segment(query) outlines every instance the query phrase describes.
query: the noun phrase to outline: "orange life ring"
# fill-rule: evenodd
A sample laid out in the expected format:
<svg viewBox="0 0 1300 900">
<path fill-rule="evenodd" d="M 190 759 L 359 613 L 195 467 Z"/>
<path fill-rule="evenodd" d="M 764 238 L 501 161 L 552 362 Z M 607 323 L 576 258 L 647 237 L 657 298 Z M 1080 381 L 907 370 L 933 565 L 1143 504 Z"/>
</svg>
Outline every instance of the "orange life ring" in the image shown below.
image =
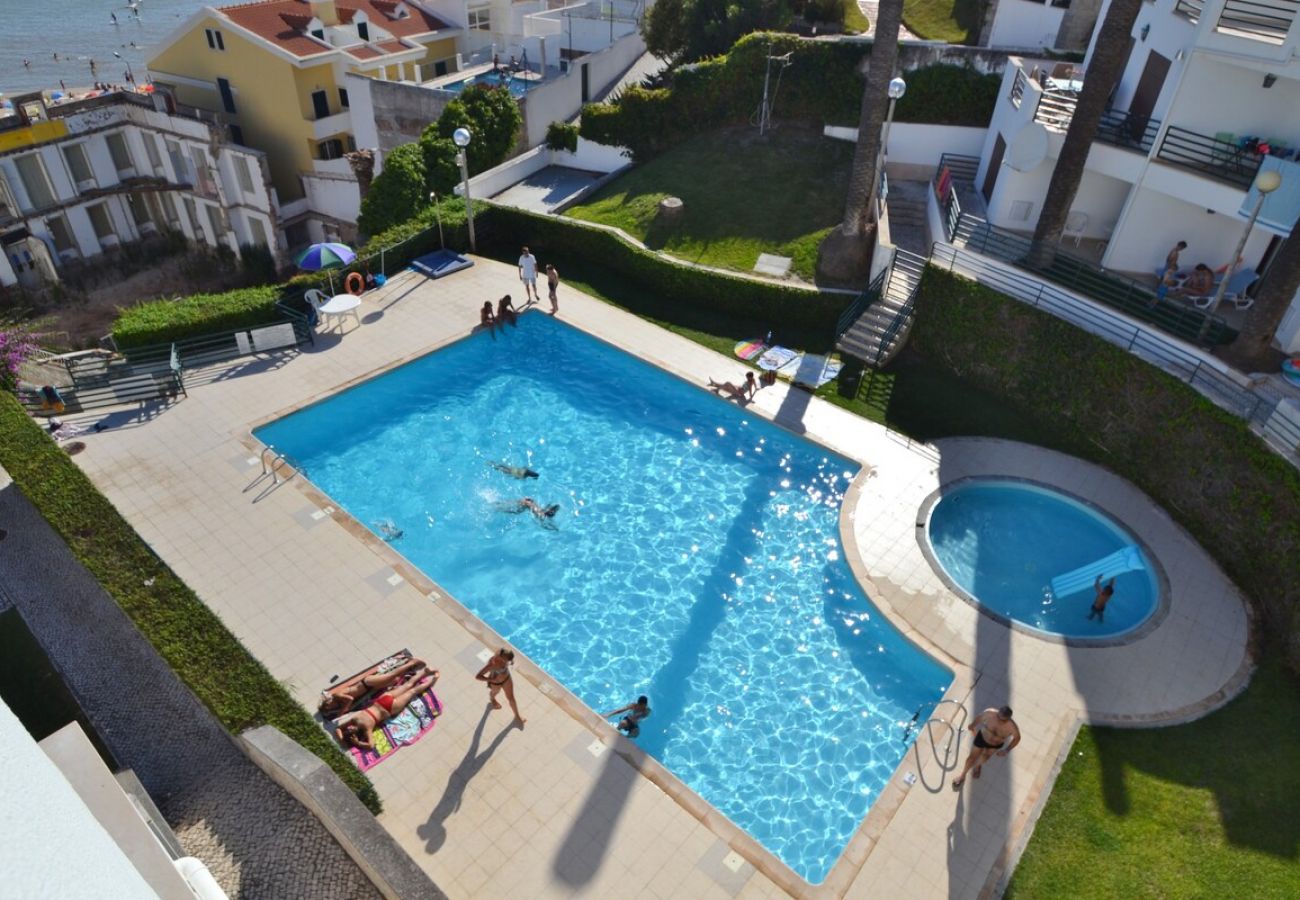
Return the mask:
<svg viewBox="0 0 1300 900">
<path fill-rule="evenodd" d="M 365 284 L 363 276 L 357 272 L 350 272 L 345 280 L 344 285 L 347 292 L 353 295 L 359 296 L 363 293 Z"/>
</svg>

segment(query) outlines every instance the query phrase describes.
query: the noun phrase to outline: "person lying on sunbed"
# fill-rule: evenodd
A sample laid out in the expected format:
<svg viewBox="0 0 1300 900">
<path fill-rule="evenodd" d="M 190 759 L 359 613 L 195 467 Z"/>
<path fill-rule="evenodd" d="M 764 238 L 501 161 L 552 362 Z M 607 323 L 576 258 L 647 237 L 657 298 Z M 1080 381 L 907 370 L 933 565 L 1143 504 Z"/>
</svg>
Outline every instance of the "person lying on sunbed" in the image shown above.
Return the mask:
<svg viewBox="0 0 1300 900">
<path fill-rule="evenodd" d="M 439 671 L 421 667 L 410 681 L 377 696 L 374 703 L 358 711 L 349 713 L 336 721 L 335 736 L 344 747 L 354 747 L 365 750 L 373 749 L 373 730 L 384 722 L 400 714 L 418 696 L 433 687 L 439 676 Z"/>
<path fill-rule="evenodd" d="M 730 382 L 717 382 L 709 378 L 709 388 L 720 395 L 725 391 L 730 398 L 745 403 L 752 399 L 758 389 L 758 385 L 753 372 L 751 371 L 746 374 L 745 380 L 742 386 L 738 386 Z"/>
<path fill-rule="evenodd" d="M 409 659 L 387 673 L 372 672 L 359 679 L 333 689 L 322 692 L 319 710 L 323 716 L 330 717 L 340 715 L 349 711 L 353 705 L 369 693 L 376 691 L 386 691 L 405 680 L 412 672 L 425 669 L 425 663 L 418 659 Z"/>
</svg>

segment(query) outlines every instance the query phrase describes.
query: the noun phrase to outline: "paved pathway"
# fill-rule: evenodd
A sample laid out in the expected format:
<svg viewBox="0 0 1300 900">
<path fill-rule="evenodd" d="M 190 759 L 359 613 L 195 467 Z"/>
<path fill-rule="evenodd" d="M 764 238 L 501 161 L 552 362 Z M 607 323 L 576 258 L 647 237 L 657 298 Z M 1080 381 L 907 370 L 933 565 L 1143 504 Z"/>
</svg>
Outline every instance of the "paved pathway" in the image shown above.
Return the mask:
<svg viewBox="0 0 1300 900">
<path fill-rule="evenodd" d="M 879 10 L 879 0 L 856 0 L 859 7 L 868 20 L 869 25 L 866 35 L 874 37 Z M 898 38 L 902 40 L 924 40 L 908 30 L 905 24 L 900 22 Z"/>
<path fill-rule="evenodd" d="M 0 524 L 9 534 L 0 544 L 0 608 L 13 604 L 66 680 L 81 707 L 118 762 L 134 771 L 173 829 L 186 852 L 202 860 L 231 898 L 337 898 L 343 900 L 379 897 L 375 889 L 319 822 L 246 759 L 217 721 L 181 683 L 121 611 L 0 469 Z"/>
<path fill-rule="evenodd" d="M 480 259 L 475 267 L 436 282 L 401 273 L 363 301 L 363 323 L 306 351 L 195 379 L 187 397 L 147 421 L 89 436 L 77 461 L 154 547 L 305 705 L 333 674 L 348 673 L 405 645 L 441 667 L 446 711 L 432 735 L 371 771 L 386 810 L 381 821 L 452 898 L 514 893 L 535 897 L 875 897 L 976 897 L 995 886 L 1031 824 L 1081 717 L 1160 716 L 1218 704 L 1243 683 L 1246 627 L 1240 599 L 1218 570 L 1159 512 L 1137 519 L 1147 542 L 1206 581 L 1204 590 L 1175 602 L 1160 627 L 1131 647 L 1080 651 L 1011 631 L 952 596 L 917 557 L 914 532 L 919 502 L 952 475 L 977 469 L 977 448 L 961 444 L 923 446 L 784 385 L 763 389 L 750 409 L 864 463 L 844 508 L 845 553 L 886 616 L 956 672 L 939 716 L 961 727 L 962 709 L 1013 702 L 1027 735 L 1024 744 L 959 795 L 947 790 L 946 777 L 965 749 L 943 722 L 929 723 L 823 886 L 807 885 L 653 762 L 638 757 L 609 727 L 525 659 L 516 680 L 528 729 L 512 729 L 503 714 L 486 714 L 481 686 L 472 680 L 483 649 L 498 639 L 433 583 L 303 481 L 260 485 L 250 428 L 397 363 L 466 336 L 484 299 L 518 288 L 514 267 Z M 603 303 L 562 287 L 561 316 L 596 336 L 694 382 L 743 375 L 740 364 Z M 1090 468 L 1040 450 L 1017 455 L 997 453 L 1000 462 L 1038 481 L 1084 478 L 1080 493 L 1113 489 Z"/>
</svg>

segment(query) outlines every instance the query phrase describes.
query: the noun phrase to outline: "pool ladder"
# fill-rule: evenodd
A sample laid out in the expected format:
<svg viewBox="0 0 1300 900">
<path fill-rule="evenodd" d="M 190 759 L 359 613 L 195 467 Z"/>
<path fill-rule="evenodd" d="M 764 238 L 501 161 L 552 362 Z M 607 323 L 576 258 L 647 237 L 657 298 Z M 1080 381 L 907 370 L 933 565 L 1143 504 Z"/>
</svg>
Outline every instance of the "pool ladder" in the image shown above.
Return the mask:
<svg viewBox="0 0 1300 900">
<path fill-rule="evenodd" d="M 961 730 L 965 725 L 968 714 L 964 705 L 957 700 L 942 700 L 935 706 L 935 713 L 922 726 L 928 734 L 935 759 L 942 769 L 948 769 L 947 760 L 951 757 L 954 742 L 958 740 Z M 948 729 L 947 743 L 943 751 L 943 759 L 939 755 L 939 744 L 935 736 L 935 725 Z M 947 706 L 957 707 L 955 712 L 951 713 L 951 719 L 939 714 L 940 708 Z"/>
<path fill-rule="evenodd" d="M 245 492 L 264 480 L 269 476 L 271 480 L 270 488 L 280 484 L 279 471 L 282 465 L 288 466 L 298 473 L 305 474 L 305 468 L 286 453 L 276 451 L 272 444 L 263 449 L 259 455 L 262 470 L 260 475 L 244 489 Z"/>
</svg>

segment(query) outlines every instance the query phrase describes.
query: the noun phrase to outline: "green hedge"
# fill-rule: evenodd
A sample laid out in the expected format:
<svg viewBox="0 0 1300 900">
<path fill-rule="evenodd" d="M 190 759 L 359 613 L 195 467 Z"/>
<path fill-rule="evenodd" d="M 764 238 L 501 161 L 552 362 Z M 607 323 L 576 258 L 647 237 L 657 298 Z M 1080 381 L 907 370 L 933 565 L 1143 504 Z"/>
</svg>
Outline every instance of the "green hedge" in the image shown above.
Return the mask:
<svg viewBox="0 0 1300 900">
<path fill-rule="evenodd" d="M 1263 616 L 1261 633 L 1280 638 L 1291 666 L 1300 671 L 1300 473 L 1265 446 L 1244 421 L 1216 407 L 1193 388 L 1099 338 L 973 282 L 930 267 L 923 278 L 911 346 L 958 376 L 1000 396 L 1053 428 L 1068 451 L 1101 464 L 1136 484 L 1169 512 L 1215 558 Z"/>
<path fill-rule="evenodd" d="M 227 629 L 222 622 L 149 547 L 87 477 L 23 410 L 13 395 L 0 393 L 0 464 L 87 569 L 120 606 L 178 676 L 232 734 L 269 723 L 326 762 L 374 814 L 382 811 L 379 798 L 368 778 L 356 768 L 313 719 Z"/>
<path fill-rule="evenodd" d="M 359 251 L 356 264 L 326 273 L 300 273 L 282 283 L 168 300 L 153 301 L 125 309 L 113 324 L 112 333 L 116 345 L 123 350 L 226 332 L 281 320 L 284 314 L 274 306 L 278 300 L 304 310 L 303 293 L 310 288 L 329 289 L 331 274 L 335 290 L 342 290 L 343 281 L 351 271 L 362 272 L 367 265 L 374 274 L 380 273 L 381 256 L 384 272 L 391 276 L 406 267 L 412 260 L 440 247 L 434 207 L 428 204 L 416 216 L 371 238 Z M 441 200 L 437 211 L 441 214 L 446 245 L 456 250 L 468 246 L 464 199 L 451 197 Z M 476 203 L 476 216 L 481 207 Z"/>
<path fill-rule="evenodd" d="M 727 55 L 675 69 L 671 89 L 628 88 L 611 103 L 587 104 L 582 113 L 581 135 L 598 143 L 628 147 L 641 162 L 702 131 L 750 121 L 761 101 L 768 54 L 791 53 L 791 65 L 781 73 L 778 88 L 773 77 L 775 119 L 799 119 L 843 125 L 857 125 L 864 82 L 856 70 L 870 50 L 869 44 L 804 40 L 789 34 L 752 33 L 739 41 Z M 1001 79 L 999 75 L 983 75 L 962 66 L 940 65 L 907 73 L 908 91 L 898 104 L 896 116 L 902 122 L 984 126 L 991 117 Z"/>
<path fill-rule="evenodd" d="M 490 224 L 489 241 L 480 240 L 480 250 L 507 258 L 525 244 L 542 260 L 552 253 L 578 259 L 591 259 L 648 289 L 680 303 L 693 304 L 743 317 L 832 331 L 841 312 L 851 303 L 850 297 L 798 289 L 781 284 L 741 278 L 673 262 L 627 242 L 610 231 L 583 225 L 572 219 L 534 214 L 510 207 L 493 206 L 484 217 Z"/>
</svg>

